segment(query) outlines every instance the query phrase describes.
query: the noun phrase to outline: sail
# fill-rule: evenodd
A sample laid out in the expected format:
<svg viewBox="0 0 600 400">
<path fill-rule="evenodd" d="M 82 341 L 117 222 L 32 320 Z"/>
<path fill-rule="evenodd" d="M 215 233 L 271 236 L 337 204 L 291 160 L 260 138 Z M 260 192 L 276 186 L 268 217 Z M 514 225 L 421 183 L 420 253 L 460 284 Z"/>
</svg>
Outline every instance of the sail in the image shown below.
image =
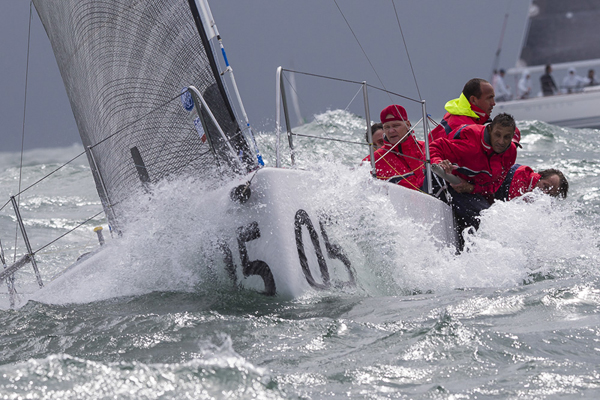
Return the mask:
<svg viewBox="0 0 600 400">
<path fill-rule="evenodd" d="M 194 0 L 33 0 L 51 43 L 84 146 L 89 149 L 88 155 L 98 190 L 110 222 L 115 226 L 124 213 L 121 206 L 148 185 L 169 177 L 192 174 L 208 179 L 219 175 L 223 170 L 245 172 L 257 167 L 238 124 L 219 73 L 211 47 Z M 196 120 L 192 119 L 189 92 L 181 93 L 191 84 L 198 89 L 224 133 L 219 132 L 206 109 L 196 103 Z"/>
<path fill-rule="evenodd" d="M 530 9 L 529 26 L 525 42 L 520 57 L 520 65 L 528 66 L 563 63 L 594 59 L 600 59 L 600 44 L 595 33 L 600 16 L 600 0 L 573 1 L 555 0 L 534 0 Z"/>
</svg>

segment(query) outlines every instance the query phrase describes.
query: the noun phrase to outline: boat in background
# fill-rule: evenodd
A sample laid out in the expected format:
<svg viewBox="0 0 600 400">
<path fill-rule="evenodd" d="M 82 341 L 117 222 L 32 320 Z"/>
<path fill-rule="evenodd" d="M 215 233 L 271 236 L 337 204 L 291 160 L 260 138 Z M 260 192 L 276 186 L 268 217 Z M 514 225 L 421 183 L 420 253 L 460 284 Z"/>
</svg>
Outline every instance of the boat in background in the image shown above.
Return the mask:
<svg viewBox="0 0 600 400">
<path fill-rule="evenodd" d="M 524 71 L 528 71 L 531 77 L 532 89 L 530 98 L 496 103 L 495 111 L 510 113 L 518 120 L 538 120 L 561 126 L 578 128 L 591 127 L 600 127 L 600 86 L 582 86 L 574 93 L 562 93 L 552 96 L 542 96 L 539 79 L 544 74 L 546 64 L 551 64 L 555 82 L 561 92 L 565 92 L 561 86 L 563 78 L 570 68 L 575 68 L 579 76 L 586 77 L 589 69 L 594 69 L 600 74 L 600 43 L 595 34 L 600 16 L 600 0 L 593 0 L 582 2 L 569 2 L 558 0 L 534 0 L 531 5 L 525 39 L 516 66 L 508 70 L 505 80 L 512 88 L 513 95 L 517 98 L 517 85 Z"/>
<path fill-rule="evenodd" d="M 237 286 L 285 298 L 296 298 L 311 290 L 323 290 L 357 284 L 356 262 L 363 263 L 373 249 L 349 251 L 340 245 L 335 226 L 348 227 L 353 222 L 331 211 L 331 205 L 316 204 L 314 198 L 327 198 L 329 188 L 320 173 L 282 167 L 278 152 L 276 168 L 264 167 L 215 23 L 206 0 L 150 0 L 142 2 L 127 0 L 33 0 L 51 42 L 110 229 L 117 236 L 127 236 L 129 224 L 145 212 L 142 199 L 154 196 L 154 187 L 164 181 L 191 178 L 211 189 L 216 211 L 228 217 L 227 222 L 210 228 L 213 238 L 202 256 L 208 260 L 213 273 Z M 398 220 L 414 220 L 434 242 L 453 248 L 456 235 L 451 207 L 434 197 L 390 183 L 373 180 L 368 176 L 367 189 L 391 204 Z M 57 291 L 69 290 L 69 278 L 101 266 L 101 252 L 110 251 L 110 245 L 81 257 L 47 286 L 58 286 Z M 18 270 L 31 262 L 40 287 L 44 285 L 42 278 L 43 267 L 38 268 L 34 251 L 28 239 L 14 195 L 11 201 L 27 248 L 20 260 L 0 272 L 0 279 L 11 279 Z M 365 130 L 370 133 L 370 122 L 365 92 Z M 293 132 L 288 125 L 288 136 L 294 167 Z M 193 216 L 196 211 L 180 203 L 181 212 Z M 428 126 L 424 101 L 422 105 L 423 125 Z M 386 232 L 380 230 L 377 235 L 385 236 Z M 366 88 L 367 82 L 356 82 Z"/>
</svg>

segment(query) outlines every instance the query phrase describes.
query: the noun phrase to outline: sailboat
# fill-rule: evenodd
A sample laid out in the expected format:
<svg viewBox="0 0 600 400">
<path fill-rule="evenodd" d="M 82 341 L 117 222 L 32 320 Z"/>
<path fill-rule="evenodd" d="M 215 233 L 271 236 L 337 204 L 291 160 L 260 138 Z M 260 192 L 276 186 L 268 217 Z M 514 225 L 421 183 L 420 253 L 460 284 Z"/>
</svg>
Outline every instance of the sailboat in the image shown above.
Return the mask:
<svg viewBox="0 0 600 400">
<path fill-rule="evenodd" d="M 568 2 L 557 0 L 534 0 L 530 7 L 527 32 L 516 66 L 507 71 L 507 78 L 515 96 L 518 82 L 523 74 L 529 72 L 533 88 L 528 98 L 496 103 L 496 111 L 512 114 L 517 120 L 538 120 L 561 126 L 578 128 L 593 127 L 600 127 L 600 86 L 588 86 L 584 83 L 573 90 L 561 87 L 563 78 L 572 67 L 584 78 L 590 69 L 596 69 L 600 74 L 600 46 L 593 32 L 597 32 L 597 22 L 600 15 L 600 1 L 596 0 L 581 2 Z M 552 96 L 542 96 L 538 78 L 544 73 L 546 64 L 551 64 L 555 82 L 559 92 Z"/>
<path fill-rule="evenodd" d="M 340 246 L 330 228 L 332 224 L 344 225 L 339 216 L 329 215 L 313 201 L 315 193 L 324 190 L 318 173 L 295 168 L 282 168 L 278 154 L 275 168 L 265 166 L 246 115 L 221 39 L 207 0 L 34 0 L 34 4 L 50 40 L 65 86 L 111 233 L 117 237 L 128 235 L 127 224 L 139 214 L 138 200 L 153 195 L 153 187 L 163 181 L 192 177 L 221 195 L 230 223 L 214 227 L 214 246 L 219 257 L 214 263 L 233 285 L 284 298 L 296 298 L 312 290 L 325 290 L 357 284 L 356 263 L 367 257 L 355 248 L 352 252 Z M 398 218 L 415 220 L 427 227 L 426 231 L 440 243 L 452 246 L 455 238 L 452 212 L 449 206 L 432 196 L 389 183 L 374 181 L 367 189 L 381 194 L 391 203 Z M 5 279 L 30 263 L 35 267 L 39 285 L 45 286 L 30 246 L 26 254 L 0 274 Z M 91 263 L 97 253 L 85 256 L 60 275 L 65 277 L 83 263 Z M 292 128 L 288 126 L 287 133 L 291 147 Z M 277 72 L 280 83 L 284 72 L 281 68 Z M 366 130 L 370 124 L 367 103 Z M 21 224 L 22 235 L 26 238 L 25 226 Z"/>
</svg>

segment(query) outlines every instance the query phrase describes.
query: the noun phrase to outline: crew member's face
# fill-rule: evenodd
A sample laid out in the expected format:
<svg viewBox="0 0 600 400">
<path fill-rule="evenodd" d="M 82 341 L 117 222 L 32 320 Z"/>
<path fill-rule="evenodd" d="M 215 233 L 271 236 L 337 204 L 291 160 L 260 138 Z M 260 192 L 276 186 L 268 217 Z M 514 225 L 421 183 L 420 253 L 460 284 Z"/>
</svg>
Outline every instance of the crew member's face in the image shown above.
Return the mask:
<svg viewBox="0 0 600 400">
<path fill-rule="evenodd" d="M 375 150 L 383 146 L 384 143 L 383 140 L 384 133 L 383 129 L 379 129 L 372 134 L 372 138 Z"/>
<path fill-rule="evenodd" d="M 514 133 L 514 129 L 510 127 L 499 126 L 494 126 L 490 133 L 491 144 L 493 151 L 497 153 L 501 153 L 507 150 L 511 143 Z"/>
<path fill-rule="evenodd" d="M 536 185 L 536 187 L 541 189 L 545 193 L 551 196 L 557 197 L 559 194 L 560 179 L 558 175 L 552 175 L 544 179 L 540 179 Z"/>
<path fill-rule="evenodd" d="M 393 120 L 395 121 L 390 121 L 383 124 L 385 135 L 391 144 L 396 144 L 399 140 L 402 144 L 408 137 L 407 133 L 411 125 L 409 121 L 403 121 Z M 393 115 L 388 114 L 387 118 L 393 118 Z"/>
<path fill-rule="evenodd" d="M 471 103 L 487 113 L 489 117 L 490 116 L 495 105 L 495 93 L 493 88 L 491 84 L 486 82 L 481 82 L 480 87 L 482 92 L 480 97 L 471 96 L 469 100 Z"/>
</svg>

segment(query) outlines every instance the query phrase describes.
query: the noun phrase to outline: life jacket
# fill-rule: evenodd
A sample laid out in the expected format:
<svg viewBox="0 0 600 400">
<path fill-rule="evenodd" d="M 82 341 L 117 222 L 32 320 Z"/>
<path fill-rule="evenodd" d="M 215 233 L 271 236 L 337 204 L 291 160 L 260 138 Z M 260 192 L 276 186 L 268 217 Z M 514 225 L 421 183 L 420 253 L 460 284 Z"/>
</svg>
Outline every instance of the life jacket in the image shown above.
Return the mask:
<svg viewBox="0 0 600 400">
<path fill-rule="evenodd" d="M 465 95 L 461 93 L 460 97 L 457 99 L 451 100 L 446 103 L 445 108 L 447 112 L 444 116 L 439 125 L 430 132 L 430 140 L 431 142 L 440 138 L 448 138 L 451 132 L 463 125 L 477 124 L 482 125 L 490 121 L 490 116 L 482 110 L 469 102 Z"/>
<path fill-rule="evenodd" d="M 376 178 L 397 184 L 411 189 L 418 190 L 422 187 L 424 180 L 424 172 L 425 146 L 423 141 L 416 140 L 413 135 L 409 135 L 409 137 L 402 143 L 396 145 L 395 148 L 384 136 L 384 145 L 374 152 L 376 171 Z M 366 156 L 362 161 L 370 161 L 370 156 Z"/>
<path fill-rule="evenodd" d="M 451 133 L 452 139 L 440 138 L 430 144 L 431 163 L 436 164 L 446 159 L 458 167 L 452 173 L 474 185 L 473 193 L 492 197 L 499 189 L 516 159 L 516 147 L 513 142 L 503 153 L 496 153 L 492 148 L 488 126 L 473 125 L 464 125 Z"/>
</svg>

